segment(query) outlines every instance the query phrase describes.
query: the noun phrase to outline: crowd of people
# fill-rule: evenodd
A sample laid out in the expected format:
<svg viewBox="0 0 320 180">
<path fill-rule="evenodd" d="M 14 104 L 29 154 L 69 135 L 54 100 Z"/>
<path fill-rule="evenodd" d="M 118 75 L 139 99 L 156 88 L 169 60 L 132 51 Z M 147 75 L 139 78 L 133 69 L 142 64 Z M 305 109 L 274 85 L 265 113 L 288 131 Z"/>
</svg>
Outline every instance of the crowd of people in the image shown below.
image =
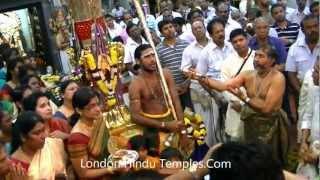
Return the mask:
<svg viewBox="0 0 320 180">
<path fill-rule="evenodd" d="M 0 131 L 0 179 L 180 179 L 189 179 L 242 180 L 246 179 L 263 180 L 283 180 L 308 179 L 315 180 L 319 178 L 320 160 L 320 95 L 319 82 L 320 54 L 319 31 L 319 0 L 296 0 L 297 9 L 288 8 L 286 0 L 242 0 L 237 6 L 229 0 L 216 0 L 212 2 L 207 0 L 183 1 L 160 0 L 158 14 L 150 14 L 148 3 L 143 5 L 146 22 L 156 49 L 149 44 L 141 22 L 133 6 L 127 10 L 117 3 L 111 14 L 105 14 L 106 39 L 123 43 L 125 51 L 121 93 L 125 104 L 129 107 L 132 121 L 142 127 L 143 134 L 132 137 L 126 143 L 127 149 L 136 151 L 139 155 L 138 161 L 149 164 L 147 168 L 108 167 L 90 168 L 83 165 L 91 161 L 98 161 L 108 153 L 97 156 L 92 153 L 92 140 L 95 133 L 95 124 L 105 109 L 105 103 L 101 101 L 101 93 L 87 84 L 67 78 L 60 83 L 60 99 L 57 99 L 41 79 L 33 56 L 21 57 L 18 51 L 5 43 L 0 45 L 0 86 L 1 90 Z M 184 119 L 186 109 L 201 115 L 207 131 L 204 144 L 200 144 L 181 132 L 187 128 Z M 176 162 L 191 160 L 200 162 L 205 165 L 184 169 L 180 166 L 164 167 L 161 160 Z M 298 150 L 299 161 L 293 169 L 289 169 L 289 151 Z M 210 159 L 221 162 L 231 162 L 231 168 L 212 168 Z M 162 73 L 157 65 L 157 59 L 161 63 Z M 165 79 L 167 86 L 162 85 Z"/>
</svg>

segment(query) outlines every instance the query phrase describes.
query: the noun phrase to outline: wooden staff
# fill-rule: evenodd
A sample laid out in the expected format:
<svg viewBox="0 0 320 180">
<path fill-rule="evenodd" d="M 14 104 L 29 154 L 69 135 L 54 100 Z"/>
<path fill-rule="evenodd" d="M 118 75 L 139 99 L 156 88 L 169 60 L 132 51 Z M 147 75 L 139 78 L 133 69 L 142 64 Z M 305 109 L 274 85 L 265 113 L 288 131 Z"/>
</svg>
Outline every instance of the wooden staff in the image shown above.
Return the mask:
<svg viewBox="0 0 320 180">
<path fill-rule="evenodd" d="M 162 66 L 161 66 L 159 58 L 153 41 L 152 38 L 150 31 L 147 26 L 146 20 L 140 4 L 138 1 L 139 0 L 133 0 L 133 1 L 139 17 L 142 23 L 144 31 L 147 37 L 147 39 L 153 49 L 155 53 L 156 62 L 158 70 L 160 75 L 160 79 L 162 84 L 163 90 L 164 90 L 167 97 L 168 102 L 172 112 L 174 120 L 176 120 L 178 121 L 177 115 L 172 101 L 171 95 L 169 91 L 168 86 L 164 77 Z"/>
</svg>

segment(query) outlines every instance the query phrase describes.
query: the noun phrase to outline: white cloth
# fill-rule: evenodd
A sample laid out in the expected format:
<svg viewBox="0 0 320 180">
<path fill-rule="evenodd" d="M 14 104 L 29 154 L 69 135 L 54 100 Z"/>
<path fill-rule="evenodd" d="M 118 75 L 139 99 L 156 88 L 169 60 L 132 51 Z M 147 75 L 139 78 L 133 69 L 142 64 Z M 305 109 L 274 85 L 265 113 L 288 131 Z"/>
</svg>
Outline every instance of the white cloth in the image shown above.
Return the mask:
<svg viewBox="0 0 320 180">
<path fill-rule="evenodd" d="M 223 124 L 219 124 L 219 108 L 214 98 L 212 98 L 209 94 L 198 82 L 192 81 L 191 80 L 190 90 L 191 94 L 191 98 L 195 109 L 195 112 L 201 115 L 204 121 L 206 129 L 207 129 L 207 134 L 205 140 L 207 145 L 210 147 L 224 140 L 224 135 L 221 131 Z"/>
<path fill-rule="evenodd" d="M 234 50 L 232 46 L 229 42 L 225 42 L 223 47 L 222 49 L 216 45 L 213 41 L 210 41 L 208 45 L 204 48 L 200 55 L 200 58 L 198 63 L 196 69 L 197 72 L 203 75 L 206 75 L 212 78 L 217 79 L 221 79 L 220 74 L 221 67 L 222 63 L 226 58 L 228 55 L 234 52 Z"/>
<path fill-rule="evenodd" d="M 235 7 L 230 5 L 230 8 L 231 12 L 229 13 L 234 13 L 239 12 L 239 9 Z"/>
<path fill-rule="evenodd" d="M 197 41 L 193 41 L 189 46 L 187 46 L 183 52 L 182 57 L 181 68 L 182 72 L 184 70 L 190 69 L 189 68 L 193 67 L 195 68 L 197 64 L 199 59 L 199 55 L 204 48 L 202 45 L 200 45 Z"/>
<path fill-rule="evenodd" d="M 241 139 L 243 136 L 243 124 L 241 120 L 240 119 L 240 113 L 239 113 L 232 108 L 231 107 L 231 103 L 229 103 L 226 115 L 225 126 L 225 130 L 227 134 L 233 138 L 237 139 Z M 234 77 L 239 70 L 244 61 L 244 58 L 240 57 L 237 52 L 233 52 L 235 53 L 230 54 L 223 63 L 221 69 L 221 76 L 223 81 L 226 81 Z M 253 64 L 254 60 L 255 52 L 253 49 L 241 71 L 242 72 L 252 70 L 254 70 L 254 66 Z M 225 92 L 225 97 L 229 102 L 232 101 L 240 101 L 240 99 L 228 92 Z M 242 91 L 245 92 L 245 88 L 241 88 Z M 250 48 L 248 53 L 250 53 Z"/>
<path fill-rule="evenodd" d="M 172 14 L 173 18 L 179 17 L 183 17 L 182 16 L 180 13 L 173 11 L 172 10 Z M 156 18 L 157 23 L 158 23 L 163 20 L 163 15 L 161 15 Z"/>
<path fill-rule="evenodd" d="M 140 44 L 139 44 L 136 42 L 130 37 L 128 37 L 127 42 L 127 44 L 125 46 L 125 51 L 124 62 L 125 64 L 129 63 L 133 63 L 134 64 L 136 62 L 134 57 L 134 53 L 136 49 Z M 142 43 L 143 44 L 147 44 L 147 42 L 141 35 Z"/>
<path fill-rule="evenodd" d="M 239 23 L 231 18 L 231 16 L 229 16 L 228 20 L 225 26 L 225 39 L 228 41 L 230 37 L 230 33 L 235 29 L 239 29 L 240 28 L 241 30 L 242 26 Z"/>
<path fill-rule="evenodd" d="M 299 116 L 298 126 L 299 130 L 298 136 L 300 136 L 303 129 L 309 129 L 311 133 L 309 139 L 311 144 L 316 141 L 320 141 L 320 112 L 319 114 L 320 108 L 320 86 L 315 86 L 313 80 L 312 75 L 312 71 L 308 71 L 306 74 L 301 88 L 299 100 L 299 106 L 298 110 Z M 310 164 L 304 165 L 300 164 L 297 173 L 299 174 L 306 175 L 310 177 L 310 179 L 314 179 L 314 177 L 317 172 L 315 171 L 316 167 Z M 320 161 L 317 167 L 320 168 Z M 298 137 L 299 139 L 302 137 Z M 319 171 L 318 174 L 319 176 Z"/>
<path fill-rule="evenodd" d="M 286 17 L 287 19 L 290 18 L 295 11 L 295 9 L 288 7 L 286 7 Z"/>
<path fill-rule="evenodd" d="M 67 175 L 66 172 L 66 168 L 67 156 L 65 151 L 63 142 L 61 139 L 53 138 L 46 138 L 45 141 L 43 148 L 38 151 L 37 152 L 34 156 L 30 164 L 30 166 L 28 170 L 28 174 L 31 178 L 32 179 L 37 179 L 54 180 L 56 175 Z"/>
<path fill-rule="evenodd" d="M 303 12 L 299 12 L 298 8 L 297 10 L 296 8 L 289 16 L 288 14 L 288 19 L 290 22 L 300 24 L 300 23 L 302 20 L 306 15 L 310 14 L 309 7 L 306 7 Z"/>
<path fill-rule="evenodd" d="M 269 36 L 273 36 L 272 37 L 278 38 L 278 34 L 276 30 L 274 28 L 270 28 L 269 31 Z"/>
<path fill-rule="evenodd" d="M 114 37 L 120 36 L 123 30 L 123 29 L 120 24 L 119 24 L 114 21 L 113 24 L 114 22 L 114 28 L 112 29 L 111 30 L 108 26 L 107 30 L 111 39 L 116 38 Z"/>
<path fill-rule="evenodd" d="M 239 9 L 242 15 L 245 16 L 247 12 L 247 0 L 241 0 L 241 2 L 239 4 Z"/>
<path fill-rule="evenodd" d="M 215 8 L 209 6 L 207 12 L 206 11 L 207 15 L 207 16 L 204 20 L 205 24 L 208 24 L 216 15 Z M 204 11 L 201 12 L 206 13 Z"/>
<path fill-rule="evenodd" d="M 290 47 L 287 58 L 285 70 L 291 72 L 297 72 L 297 76 L 300 81 L 302 82 L 305 74 L 308 70 L 312 69 L 314 64 L 316 60 L 317 55 L 319 55 L 320 51 L 320 44 L 319 42 L 313 50 L 312 53 L 305 41 L 305 37 L 301 37 Z"/>
<path fill-rule="evenodd" d="M 125 9 L 124 8 L 120 6 L 119 9 L 113 8 L 112 11 L 112 15 L 116 17 L 122 17 L 125 11 Z"/>
<path fill-rule="evenodd" d="M 312 142 L 316 140 L 320 140 L 320 112 L 319 114 L 320 106 L 320 88 L 319 86 L 315 86 L 313 80 L 311 71 L 308 71 L 306 74 L 301 88 L 299 102 L 299 108 L 298 108 L 300 124 L 301 124 L 300 129 L 309 129 L 311 130 L 310 141 Z"/>
<path fill-rule="evenodd" d="M 184 40 L 191 44 L 191 43 L 195 41 L 196 39 L 192 32 L 192 28 L 190 24 L 191 23 L 187 23 L 187 24 L 183 26 L 183 32 L 179 37 L 179 39 Z M 209 35 L 208 31 L 206 31 L 206 37 L 209 39 L 211 39 L 210 34 Z M 207 24 L 205 24 L 205 27 L 207 27 Z"/>
<path fill-rule="evenodd" d="M 195 110 L 195 112 L 201 115 L 204 121 L 207 130 L 206 143 L 210 147 L 217 143 L 222 141 L 223 136 L 219 133 L 221 129 L 221 125 L 218 120 L 219 118 L 219 110 L 214 98 L 211 98 L 208 92 L 196 81 L 191 81 L 190 89 L 191 93 L 191 97 Z M 199 55 L 205 47 L 201 46 L 196 40 L 186 48 L 183 53 L 182 57 L 181 70 L 184 70 L 196 66 L 199 60 Z"/>
</svg>

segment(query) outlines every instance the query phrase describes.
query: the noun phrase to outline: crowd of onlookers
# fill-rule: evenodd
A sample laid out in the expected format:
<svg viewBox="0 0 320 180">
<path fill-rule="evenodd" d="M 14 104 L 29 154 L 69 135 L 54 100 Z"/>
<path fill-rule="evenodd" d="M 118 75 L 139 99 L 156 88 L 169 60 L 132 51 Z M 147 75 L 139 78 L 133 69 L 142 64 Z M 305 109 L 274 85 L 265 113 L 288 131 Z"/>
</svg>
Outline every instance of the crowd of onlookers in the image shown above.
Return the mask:
<svg viewBox="0 0 320 180">
<path fill-rule="evenodd" d="M 156 162 L 158 171 L 137 170 L 116 178 L 129 179 L 160 179 L 166 175 L 168 179 L 196 179 L 208 174 L 213 179 L 300 179 L 284 170 L 279 160 L 271 158 L 270 149 L 260 144 L 240 143 L 244 136 L 238 108 L 243 104 L 239 99 L 229 93 L 209 92 L 198 83 L 190 79 L 188 74 L 190 70 L 217 80 L 226 81 L 246 70 L 254 70 L 255 51 L 270 45 L 276 53 L 275 68 L 286 76 L 286 89 L 283 98 L 282 108 L 286 113 L 294 130 L 290 135 L 298 145 L 300 162 L 296 172 L 312 179 L 319 178 L 320 120 L 319 114 L 320 100 L 319 77 L 320 46 L 319 41 L 319 1 L 296 0 L 297 8 L 288 8 L 286 0 L 242 0 L 237 6 L 230 0 L 207 1 L 209 0 L 182 1 L 160 0 L 158 14 L 150 14 L 148 3 L 143 5 L 147 25 L 151 33 L 161 65 L 171 71 L 182 107 L 188 107 L 201 114 L 204 119 L 208 133 L 205 142 L 210 149 L 203 161 L 213 158 L 220 161 L 231 161 L 233 167 L 229 169 L 199 169 L 186 174 L 177 167 L 170 169 L 161 169 L 158 164 L 159 158 L 171 161 L 183 161 L 182 155 L 177 149 L 168 148 L 155 157 L 148 154 L 148 145 L 144 136 L 137 136 L 130 139 L 130 149 L 135 150 L 139 153 L 139 161 Z M 115 169 L 110 168 L 90 169 L 81 167 L 82 160 L 90 161 L 90 155 L 87 149 L 93 122 L 101 112 L 99 99 L 100 95 L 80 82 L 68 79 L 60 82 L 60 98 L 55 97 L 42 80 L 34 56 L 21 57 L 15 48 L 3 43 L 0 48 L 0 178 L 25 179 L 27 174 L 40 179 L 65 179 L 66 173 L 69 179 L 79 177 L 84 179 L 97 178 L 108 175 L 115 176 L 129 170 L 123 168 Z M 108 40 L 124 43 L 125 51 L 124 61 L 128 78 L 134 78 L 139 72 L 139 63 L 135 58 L 135 51 L 138 46 L 149 43 L 133 5 L 128 11 L 117 3 L 111 14 L 105 14 L 106 34 Z M 129 105 L 128 93 L 124 90 L 124 102 Z M 222 141 L 226 144 L 214 146 Z"/>
</svg>

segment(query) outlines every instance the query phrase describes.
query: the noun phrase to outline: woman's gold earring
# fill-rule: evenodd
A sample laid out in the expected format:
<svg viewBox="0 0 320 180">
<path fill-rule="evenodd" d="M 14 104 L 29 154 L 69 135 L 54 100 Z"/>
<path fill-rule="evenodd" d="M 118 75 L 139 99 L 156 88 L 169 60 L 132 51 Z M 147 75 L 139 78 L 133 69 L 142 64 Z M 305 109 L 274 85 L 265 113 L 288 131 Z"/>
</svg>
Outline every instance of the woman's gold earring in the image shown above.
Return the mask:
<svg viewBox="0 0 320 180">
<path fill-rule="evenodd" d="M 81 117 L 82 113 L 78 108 L 77 109 L 76 107 L 76 111 Z"/>
</svg>

